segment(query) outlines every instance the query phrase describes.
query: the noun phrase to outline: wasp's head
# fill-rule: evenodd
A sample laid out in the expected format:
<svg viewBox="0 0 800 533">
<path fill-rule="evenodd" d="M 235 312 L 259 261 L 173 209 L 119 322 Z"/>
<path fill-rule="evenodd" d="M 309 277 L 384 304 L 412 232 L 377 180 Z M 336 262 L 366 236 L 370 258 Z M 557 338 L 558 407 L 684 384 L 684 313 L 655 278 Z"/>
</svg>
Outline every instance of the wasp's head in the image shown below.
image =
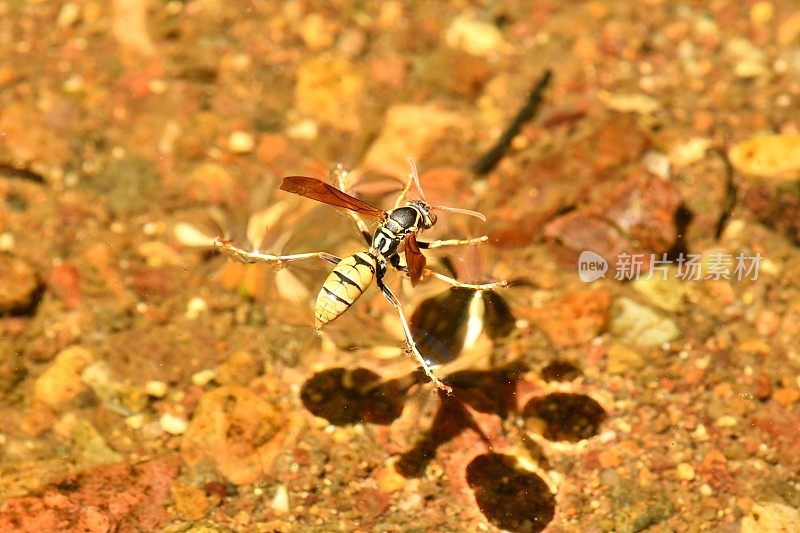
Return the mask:
<svg viewBox="0 0 800 533">
<path fill-rule="evenodd" d="M 409 203 L 417 208 L 422 215 L 421 225 L 421 229 L 429 229 L 435 225 L 437 221 L 437 216 L 433 211 L 430 205 L 424 201 L 420 200 L 413 200 Z"/>
</svg>

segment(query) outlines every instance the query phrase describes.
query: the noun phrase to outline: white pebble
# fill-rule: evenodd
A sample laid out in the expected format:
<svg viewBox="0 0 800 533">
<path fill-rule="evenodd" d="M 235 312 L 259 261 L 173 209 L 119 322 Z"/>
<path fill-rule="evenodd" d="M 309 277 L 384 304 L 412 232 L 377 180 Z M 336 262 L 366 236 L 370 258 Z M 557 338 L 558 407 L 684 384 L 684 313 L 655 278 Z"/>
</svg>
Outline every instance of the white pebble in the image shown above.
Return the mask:
<svg viewBox="0 0 800 533">
<path fill-rule="evenodd" d="M 61 28 L 67 28 L 73 26 L 78 20 L 81 15 L 80 7 L 73 3 L 67 3 L 62 6 L 57 17 L 57 25 Z"/>
<path fill-rule="evenodd" d="M 255 146 L 255 139 L 251 133 L 243 131 L 233 131 L 228 138 L 228 146 L 231 151 L 237 153 L 247 153 L 252 151 Z"/>
<path fill-rule="evenodd" d="M 445 40 L 450 47 L 462 50 L 477 56 L 486 56 L 497 50 L 504 42 L 502 34 L 496 26 L 490 23 L 477 20 L 472 15 L 462 15 L 453 19 L 445 34 Z"/>
<path fill-rule="evenodd" d="M 286 514 L 289 510 L 289 498 L 287 488 L 282 484 L 277 486 L 275 493 L 271 501 L 271 508 L 278 514 Z"/>
<path fill-rule="evenodd" d="M 705 157 L 708 149 L 712 142 L 710 138 L 704 137 L 695 137 L 677 144 L 670 149 L 669 154 L 670 162 L 678 168 L 683 168 L 699 161 Z"/>
<path fill-rule="evenodd" d="M 186 316 L 189 320 L 193 320 L 197 318 L 201 313 L 207 310 L 208 306 L 204 299 L 200 297 L 193 297 L 187 304 Z"/>
<path fill-rule="evenodd" d="M 313 140 L 317 138 L 318 134 L 318 126 L 317 122 L 311 119 L 303 119 L 287 128 L 286 133 L 290 138 L 304 140 Z"/>
<path fill-rule="evenodd" d="M 693 433 L 693 438 L 698 441 L 705 441 L 709 440 L 709 436 L 706 428 L 704 424 L 698 424 L 697 427 Z"/>
<path fill-rule="evenodd" d="M 694 479 L 696 474 L 695 469 L 688 463 L 681 463 L 677 465 L 677 475 L 679 479 L 684 480 L 690 481 Z"/>
<path fill-rule="evenodd" d="M 159 422 L 161 429 L 167 433 L 174 435 L 181 435 L 187 430 L 188 424 L 186 420 L 180 417 L 167 413 L 160 418 Z"/>
<path fill-rule="evenodd" d="M 648 151 L 644 156 L 643 161 L 645 168 L 653 174 L 663 179 L 669 179 L 670 175 L 670 159 L 666 154 L 655 151 Z"/>
<path fill-rule="evenodd" d="M 63 90 L 68 93 L 72 94 L 80 92 L 85 86 L 83 77 L 78 74 L 74 74 L 67 78 L 64 82 L 62 86 Z"/>
<path fill-rule="evenodd" d="M 730 415 L 725 415 L 721 417 L 716 421 L 717 426 L 722 427 L 734 427 L 737 423 L 737 419 Z"/>
<path fill-rule="evenodd" d="M 8 252 L 12 250 L 15 246 L 15 239 L 13 234 L 9 232 L 3 232 L 0 236 L 0 251 Z"/>
<path fill-rule="evenodd" d="M 146 383 L 145 388 L 146 393 L 150 396 L 156 398 L 163 398 L 167 395 L 168 387 L 164 381 L 153 380 Z"/>
<path fill-rule="evenodd" d="M 126 417 L 124 421 L 126 425 L 132 429 L 137 430 L 142 428 L 144 424 L 145 420 L 145 416 L 142 414 L 137 414 Z"/>
<path fill-rule="evenodd" d="M 196 372 L 192 377 L 192 382 L 196 385 L 200 386 L 204 386 L 211 382 L 215 377 L 215 371 L 212 369 L 207 369 Z"/>
</svg>

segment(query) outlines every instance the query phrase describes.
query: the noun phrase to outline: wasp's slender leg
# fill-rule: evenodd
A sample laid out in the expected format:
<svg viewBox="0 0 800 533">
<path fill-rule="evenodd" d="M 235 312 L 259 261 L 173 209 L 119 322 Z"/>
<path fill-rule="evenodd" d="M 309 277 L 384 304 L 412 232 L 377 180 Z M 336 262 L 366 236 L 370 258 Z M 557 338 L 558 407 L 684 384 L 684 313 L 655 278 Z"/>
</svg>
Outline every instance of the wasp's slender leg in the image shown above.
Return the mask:
<svg viewBox="0 0 800 533">
<path fill-rule="evenodd" d="M 372 242 L 372 236 L 367 225 L 363 220 L 359 214 L 351 210 L 347 210 L 348 214 L 355 222 L 368 246 L 371 246 Z M 347 192 L 346 178 L 350 173 L 343 165 L 338 164 L 331 170 L 331 175 L 336 178 L 338 188 L 343 192 Z"/>
<path fill-rule="evenodd" d="M 488 240 L 488 236 L 484 235 L 483 236 L 469 239 L 455 239 L 439 240 L 428 242 L 416 241 L 420 249 L 432 249 L 450 246 L 473 245 L 489 241 Z"/>
<path fill-rule="evenodd" d="M 505 288 L 509 285 L 506 280 L 482 284 L 473 284 L 460 282 L 453 278 L 426 268 L 425 273 L 434 277 L 454 287 L 468 288 L 478 290 L 491 290 Z"/>
<path fill-rule="evenodd" d="M 423 276 L 430 275 L 454 287 L 468 288 L 476 290 L 493 290 L 507 287 L 509 283 L 505 280 L 482 284 L 473 284 L 460 282 L 454 278 L 439 273 L 427 268 L 424 271 Z M 399 255 L 394 255 L 389 258 L 390 264 L 395 268 L 406 276 L 409 276 L 408 268 L 400 263 L 400 259 Z"/>
<path fill-rule="evenodd" d="M 283 263 L 307 259 L 316 257 L 333 264 L 338 264 L 342 259 L 326 252 L 315 252 L 286 255 L 276 255 L 258 252 L 250 252 L 235 246 L 229 242 L 216 237 L 214 241 L 214 246 L 223 254 L 242 263 L 249 263 L 266 262 Z"/>
<path fill-rule="evenodd" d="M 445 391 L 450 395 L 453 390 L 436 377 L 428 363 L 419 351 L 413 338 L 411 333 L 409 324 L 402 309 L 400 302 L 383 281 L 387 268 L 384 262 L 379 262 L 376 276 L 376 281 L 378 286 L 388 301 L 398 312 L 404 331 L 408 348 L 418 361 L 427 377 L 440 389 Z"/>
</svg>

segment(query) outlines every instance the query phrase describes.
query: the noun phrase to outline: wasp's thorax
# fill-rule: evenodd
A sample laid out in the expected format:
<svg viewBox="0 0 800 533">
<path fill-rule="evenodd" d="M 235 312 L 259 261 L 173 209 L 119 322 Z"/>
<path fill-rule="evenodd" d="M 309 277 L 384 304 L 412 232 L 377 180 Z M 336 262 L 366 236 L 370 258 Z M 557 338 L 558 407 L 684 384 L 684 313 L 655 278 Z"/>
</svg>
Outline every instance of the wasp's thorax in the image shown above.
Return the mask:
<svg viewBox="0 0 800 533">
<path fill-rule="evenodd" d="M 404 206 L 388 211 L 386 218 L 375 231 L 372 242 L 372 248 L 387 258 L 397 253 L 398 246 L 409 233 L 416 233 L 424 229 L 430 229 L 437 221 L 436 215 L 432 212 L 430 207 L 426 202 L 419 200 L 411 200 Z"/>
</svg>

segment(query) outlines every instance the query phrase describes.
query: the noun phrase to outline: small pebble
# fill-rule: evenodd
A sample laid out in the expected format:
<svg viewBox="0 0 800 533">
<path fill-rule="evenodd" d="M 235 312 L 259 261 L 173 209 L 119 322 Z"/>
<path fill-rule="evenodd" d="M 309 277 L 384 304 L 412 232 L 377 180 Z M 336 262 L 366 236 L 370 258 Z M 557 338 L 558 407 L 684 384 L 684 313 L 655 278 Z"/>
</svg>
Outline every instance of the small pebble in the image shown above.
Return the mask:
<svg viewBox="0 0 800 533">
<path fill-rule="evenodd" d="M 80 346 L 71 346 L 60 352 L 53 361 L 34 383 L 33 394 L 34 399 L 48 405 L 52 408 L 59 408 L 67 404 L 76 398 L 87 388 L 81 379 L 81 372 L 95 359 L 91 352 Z"/>
<path fill-rule="evenodd" d="M 661 109 L 661 105 L 659 101 L 654 98 L 647 95 L 635 93 L 629 94 L 615 94 L 605 91 L 599 91 L 598 97 L 602 103 L 606 105 L 609 109 L 623 113 L 637 113 L 643 115 L 653 114 Z"/>
<path fill-rule="evenodd" d="M 453 20 L 445 34 L 445 40 L 450 47 L 460 49 L 468 53 L 479 56 L 486 56 L 497 50 L 503 43 L 503 36 L 499 29 L 491 23 L 476 20 L 470 15 L 460 15 Z"/>
<path fill-rule="evenodd" d="M 328 20 L 320 14 L 315 12 L 308 15 L 301 22 L 299 28 L 299 33 L 307 47 L 312 50 L 321 50 L 329 47 L 333 44 L 338 26 L 333 20 Z"/>
<path fill-rule="evenodd" d="M 204 386 L 211 382 L 216 376 L 214 369 L 205 369 L 200 371 L 192 375 L 192 382 L 196 385 L 200 386 Z"/>
<path fill-rule="evenodd" d="M 186 420 L 180 417 L 167 413 L 160 418 L 159 423 L 161 429 L 167 433 L 174 435 L 181 435 L 187 430 L 188 424 Z"/>
<path fill-rule="evenodd" d="M 79 6 L 71 2 L 63 5 L 57 17 L 56 23 L 59 28 L 67 28 L 73 26 L 78 20 L 81 14 Z"/>
<path fill-rule="evenodd" d="M 72 94 L 80 92 L 85 86 L 84 82 L 83 77 L 78 74 L 73 74 L 63 83 L 62 87 L 65 92 Z"/>
<path fill-rule="evenodd" d="M 669 154 L 670 162 L 678 168 L 683 168 L 701 160 L 706 157 L 707 151 L 712 142 L 710 138 L 704 137 L 696 137 L 677 144 L 670 149 Z"/>
<path fill-rule="evenodd" d="M 671 170 L 671 163 L 669 158 L 666 154 L 652 150 L 644 154 L 643 163 L 646 169 L 653 174 L 663 179 L 669 179 Z"/>
<path fill-rule="evenodd" d="M 164 381 L 153 380 L 146 383 L 145 388 L 146 393 L 150 396 L 156 398 L 164 398 L 167 394 L 168 390 L 168 386 Z"/>
<path fill-rule="evenodd" d="M 318 123 L 312 119 L 304 119 L 290 126 L 286 130 L 286 135 L 291 138 L 302 140 L 313 140 L 317 138 L 318 134 Z"/>
<path fill-rule="evenodd" d="M 679 479 L 683 480 L 692 481 L 695 477 L 695 469 L 690 464 L 686 463 L 680 463 L 677 467 L 677 475 Z"/>
<path fill-rule="evenodd" d="M 703 442 L 709 440 L 709 436 L 706 428 L 704 424 L 698 424 L 695 430 L 692 435 L 695 440 Z"/>
<path fill-rule="evenodd" d="M 716 422 L 717 426 L 722 427 L 734 427 L 737 423 L 737 419 L 730 415 L 725 415 L 719 418 L 718 418 Z"/>
<path fill-rule="evenodd" d="M 251 152 L 255 146 L 255 139 L 251 133 L 243 131 L 233 131 L 228 138 L 228 147 L 233 152 L 242 154 Z"/>
<path fill-rule="evenodd" d="M 126 417 L 124 421 L 126 425 L 132 429 L 137 430 L 142 428 L 144 424 L 145 420 L 145 416 L 142 414 L 137 414 Z"/>
<path fill-rule="evenodd" d="M 278 514 L 286 514 L 289 510 L 289 497 L 287 487 L 281 484 L 277 486 L 275 493 L 270 504 L 273 511 Z"/>
<path fill-rule="evenodd" d="M 15 239 L 13 234 L 9 232 L 3 232 L 0 236 L 0 251 L 5 252 L 9 252 L 14 248 L 15 244 Z"/>
<path fill-rule="evenodd" d="M 709 496 L 713 494 L 713 490 L 708 484 L 704 483 L 700 488 L 700 493 L 704 496 Z"/>
<path fill-rule="evenodd" d="M 167 89 L 167 84 L 165 80 L 159 79 L 154 79 L 149 82 L 148 87 L 151 93 L 158 95 L 164 93 Z"/>
<path fill-rule="evenodd" d="M 207 310 L 208 306 L 204 299 L 200 297 L 194 297 L 187 303 L 186 317 L 190 320 L 194 320 L 203 312 Z"/>
</svg>

